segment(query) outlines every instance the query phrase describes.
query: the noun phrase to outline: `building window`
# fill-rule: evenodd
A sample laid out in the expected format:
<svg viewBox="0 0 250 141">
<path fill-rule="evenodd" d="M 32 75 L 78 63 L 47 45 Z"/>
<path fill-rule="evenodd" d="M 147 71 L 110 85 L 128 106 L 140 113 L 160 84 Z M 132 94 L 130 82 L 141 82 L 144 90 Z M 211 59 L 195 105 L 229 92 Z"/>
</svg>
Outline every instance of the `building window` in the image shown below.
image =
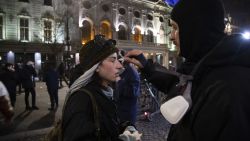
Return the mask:
<svg viewBox="0 0 250 141">
<path fill-rule="evenodd" d="M 126 14 L 126 10 L 123 8 L 119 8 L 119 12 L 121 15 L 125 15 Z"/>
<path fill-rule="evenodd" d="M 147 42 L 153 42 L 154 38 L 153 33 L 151 30 L 148 30 L 147 33 Z"/>
<path fill-rule="evenodd" d="M 141 31 L 139 28 L 135 28 L 134 31 L 134 41 L 138 43 L 141 43 L 142 42 L 142 38 Z"/>
<path fill-rule="evenodd" d="M 152 21 L 153 20 L 153 16 L 150 14 L 148 14 L 147 17 L 148 20 Z"/>
<path fill-rule="evenodd" d="M 0 15 L 0 39 L 3 39 L 3 17 L 4 16 Z"/>
<path fill-rule="evenodd" d="M 161 22 L 165 22 L 164 21 L 163 17 L 159 17 L 159 21 Z"/>
<path fill-rule="evenodd" d="M 51 6 L 52 6 L 52 0 L 44 0 L 44 5 Z"/>
<path fill-rule="evenodd" d="M 88 21 L 84 20 L 86 21 L 83 21 L 82 26 L 83 24 L 82 31 L 82 43 L 83 45 L 87 42 L 91 40 L 91 29 L 92 29 L 91 25 Z"/>
<path fill-rule="evenodd" d="M 127 35 L 126 30 L 124 26 L 120 25 L 119 28 L 118 35 L 118 39 L 121 40 L 127 40 L 127 36 L 125 35 Z"/>
<path fill-rule="evenodd" d="M 29 0 L 19 0 L 19 2 L 29 2 Z"/>
<path fill-rule="evenodd" d="M 136 18 L 140 18 L 140 12 L 138 11 L 134 11 L 134 15 Z"/>
<path fill-rule="evenodd" d="M 47 42 L 51 42 L 52 40 L 52 21 L 46 20 L 44 22 L 44 41 Z"/>
<path fill-rule="evenodd" d="M 101 23 L 100 30 L 100 34 L 104 35 L 106 39 L 111 39 L 112 37 L 111 25 L 110 24 L 108 21 L 104 21 Z"/>
<path fill-rule="evenodd" d="M 107 4 L 103 4 L 105 5 L 102 5 L 102 9 L 104 12 L 108 12 L 110 10 L 108 5 Z"/>
<path fill-rule="evenodd" d="M 25 18 L 20 18 L 20 40 L 24 40 L 28 41 L 29 39 L 29 19 Z"/>
<path fill-rule="evenodd" d="M 92 6 L 90 2 L 88 1 L 84 1 L 83 3 L 83 7 L 86 9 L 90 9 Z"/>
</svg>

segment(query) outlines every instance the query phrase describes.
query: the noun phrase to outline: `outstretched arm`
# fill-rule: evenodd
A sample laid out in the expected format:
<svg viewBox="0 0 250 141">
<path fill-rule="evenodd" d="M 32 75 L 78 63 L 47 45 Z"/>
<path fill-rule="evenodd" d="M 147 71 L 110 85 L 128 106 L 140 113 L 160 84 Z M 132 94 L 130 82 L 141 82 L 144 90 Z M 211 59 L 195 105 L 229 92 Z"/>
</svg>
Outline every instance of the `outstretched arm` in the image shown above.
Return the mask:
<svg viewBox="0 0 250 141">
<path fill-rule="evenodd" d="M 141 69 L 142 73 L 145 77 L 150 82 L 155 86 L 161 91 L 166 93 L 172 86 L 177 84 L 179 81 L 179 74 L 176 72 L 170 71 L 166 68 L 157 63 L 152 63 L 154 62 L 147 61 L 143 54 L 141 50 L 134 50 L 127 52 L 127 54 L 125 56 L 125 61 L 132 63 L 136 65 Z"/>
</svg>

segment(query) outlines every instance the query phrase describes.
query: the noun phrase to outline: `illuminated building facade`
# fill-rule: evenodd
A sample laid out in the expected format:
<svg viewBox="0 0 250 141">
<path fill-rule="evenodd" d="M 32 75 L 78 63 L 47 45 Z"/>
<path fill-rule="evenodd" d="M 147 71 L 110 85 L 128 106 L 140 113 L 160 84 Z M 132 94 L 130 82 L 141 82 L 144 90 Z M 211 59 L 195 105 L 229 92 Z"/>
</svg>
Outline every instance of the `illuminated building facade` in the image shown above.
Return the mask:
<svg viewBox="0 0 250 141">
<path fill-rule="evenodd" d="M 160 0 L 34 0 L 0 0 L 0 52 L 1 60 L 8 62 L 14 63 L 25 60 L 30 59 L 36 62 L 39 70 L 39 63 L 43 62 L 51 56 L 57 56 L 56 60 L 63 60 L 63 54 L 65 54 L 65 49 L 78 64 L 78 52 L 82 45 L 94 38 L 94 34 L 104 34 L 106 38 L 112 38 L 117 40 L 117 47 L 125 50 L 138 49 L 143 50 L 146 56 L 166 66 L 175 65 L 175 55 L 176 50 L 168 38 L 170 31 L 168 24 L 169 13 L 172 9 L 166 3 Z"/>
<path fill-rule="evenodd" d="M 0 0 L 0 51 L 1 61 L 6 62 L 14 63 L 31 60 L 35 62 L 36 69 L 40 69 L 42 61 L 48 59 L 48 56 L 52 56 L 56 52 L 62 52 L 61 49 L 64 38 L 63 27 L 56 22 L 57 17 L 54 11 L 52 0 L 7 0 Z"/>
</svg>

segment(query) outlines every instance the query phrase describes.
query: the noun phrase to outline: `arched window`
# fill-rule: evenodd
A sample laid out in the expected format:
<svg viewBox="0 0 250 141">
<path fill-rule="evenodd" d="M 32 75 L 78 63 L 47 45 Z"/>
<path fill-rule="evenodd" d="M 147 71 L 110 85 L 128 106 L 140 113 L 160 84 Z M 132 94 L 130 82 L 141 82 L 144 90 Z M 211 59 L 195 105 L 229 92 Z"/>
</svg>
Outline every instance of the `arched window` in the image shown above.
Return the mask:
<svg viewBox="0 0 250 141">
<path fill-rule="evenodd" d="M 111 27 L 110 23 L 108 21 L 104 21 L 101 23 L 100 30 L 100 34 L 105 35 L 105 38 L 110 39 L 112 38 L 112 34 Z"/>
<path fill-rule="evenodd" d="M 127 34 L 126 30 L 124 26 L 120 25 L 119 28 L 118 35 L 118 39 L 121 40 L 127 40 Z"/>
<path fill-rule="evenodd" d="M 147 42 L 153 42 L 154 40 L 153 32 L 150 30 L 148 30 L 147 33 Z"/>
<path fill-rule="evenodd" d="M 140 29 L 136 27 L 135 29 L 134 27 L 134 41 L 138 43 L 141 43 L 142 42 L 142 38 L 141 31 Z"/>
<path fill-rule="evenodd" d="M 89 41 L 91 40 L 91 28 L 92 30 L 91 25 L 86 19 L 84 22 L 83 20 L 82 26 L 83 24 L 82 29 L 82 44 L 84 44 Z"/>
</svg>

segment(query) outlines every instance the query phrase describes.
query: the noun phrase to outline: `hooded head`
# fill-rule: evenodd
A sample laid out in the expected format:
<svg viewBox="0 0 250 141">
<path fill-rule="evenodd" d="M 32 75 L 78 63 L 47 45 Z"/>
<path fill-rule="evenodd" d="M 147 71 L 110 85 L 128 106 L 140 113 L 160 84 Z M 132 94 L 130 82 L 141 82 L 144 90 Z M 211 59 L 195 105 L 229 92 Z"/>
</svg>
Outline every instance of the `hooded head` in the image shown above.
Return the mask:
<svg viewBox="0 0 250 141">
<path fill-rule="evenodd" d="M 197 62 L 208 53 L 211 49 L 215 47 L 218 42 L 225 36 L 224 31 L 225 26 L 224 23 L 224 8 L 220 0 L 180 0 L 173 9 L 171 13 L 171 19 L 175 21 L 179 25 L 180 48 L 180 56 L 184 57 L 189 61 L 196 63 Z"/>
</svg>

